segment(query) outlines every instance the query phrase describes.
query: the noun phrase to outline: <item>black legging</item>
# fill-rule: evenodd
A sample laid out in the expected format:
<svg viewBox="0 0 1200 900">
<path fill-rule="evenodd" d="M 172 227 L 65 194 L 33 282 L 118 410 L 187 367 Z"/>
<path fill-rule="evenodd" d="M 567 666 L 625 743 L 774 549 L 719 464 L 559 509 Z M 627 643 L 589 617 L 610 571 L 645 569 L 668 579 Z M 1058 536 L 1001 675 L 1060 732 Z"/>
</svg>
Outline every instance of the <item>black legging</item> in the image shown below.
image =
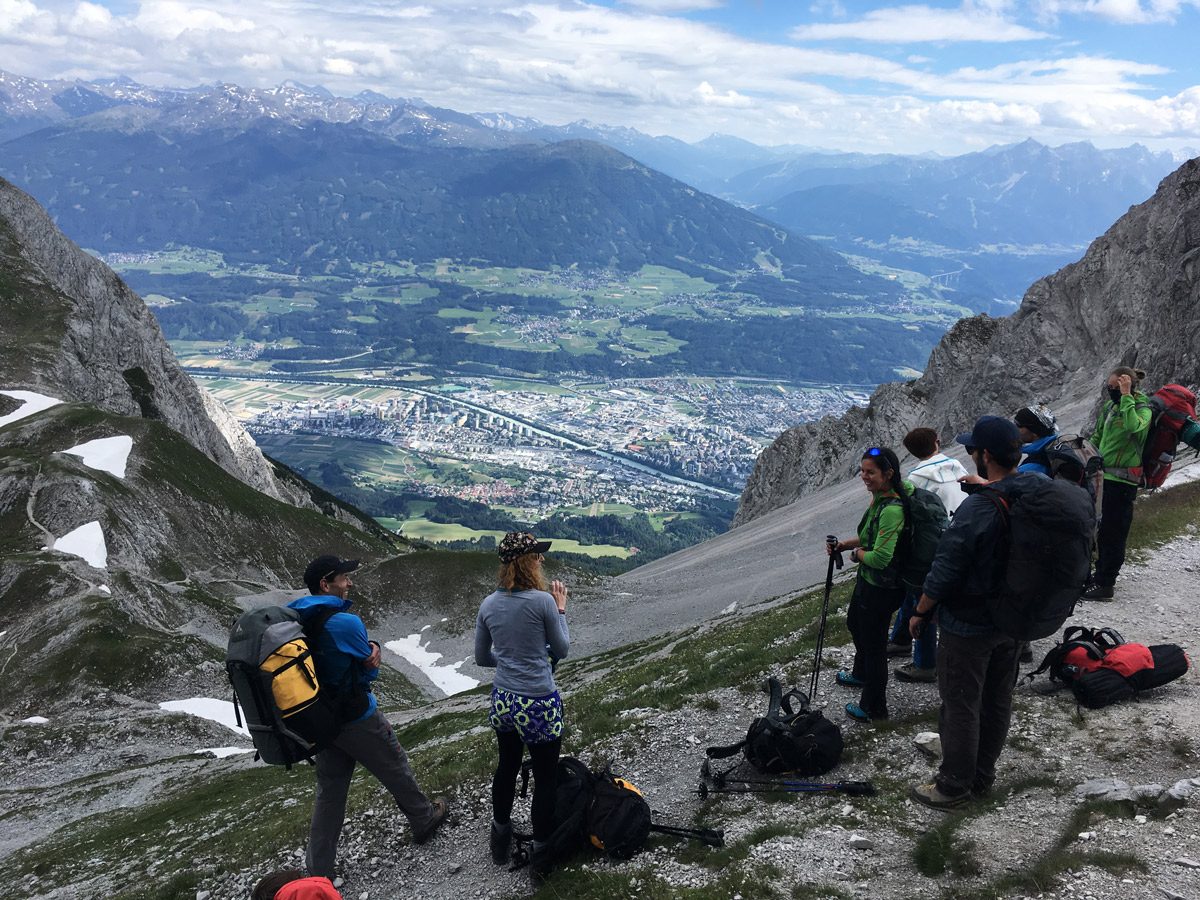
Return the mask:
<svg viewBox="0 0 1200 900">
<path fill-rule="evenodd" d="M 876 717 L 887 717 L 886 690 L 888 677 L 887 660 L 887 643 L 892 617 L 903 601 L 905 592 L 903 588 L 882 588 L 872 585 L 863 578 L 860 570 L 847 613 L 847 625 L 854 640 L 855 654 L 852 674 L 864 682 L 859 705 L 869 715 Z"/>
<path fill-rule="evenodd" d="M 557 762 L 560 754 L 561 740 L 529 745 L 525 745 L 516 731 L 503 732 L 496 731 L 499 755 L 499 761 L 494 775 L 492 787 L 493 815 L 497 823 L 507 823 L 510 819 L 516 791 L 516 780 L 520 770 L 524 749 L 528 746 L 532 764 L 532 773 L 535 781 L 531 810 L 531 817 L 534 841 L 546 841 L 554 830 L 557 778 Z"/>
</svg>

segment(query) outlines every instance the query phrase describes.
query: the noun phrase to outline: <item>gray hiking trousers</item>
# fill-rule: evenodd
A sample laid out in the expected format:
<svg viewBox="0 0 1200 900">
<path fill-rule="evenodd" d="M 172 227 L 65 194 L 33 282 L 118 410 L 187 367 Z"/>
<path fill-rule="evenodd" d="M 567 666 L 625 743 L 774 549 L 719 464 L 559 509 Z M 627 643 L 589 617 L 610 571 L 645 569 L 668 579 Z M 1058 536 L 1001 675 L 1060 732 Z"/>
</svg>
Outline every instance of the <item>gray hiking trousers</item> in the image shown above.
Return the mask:
<svg viewBox="0 0 1200 900">
<path fill-rule="evenodd" d="M 310 875 L 333 879 L 337 845 L 344 820 L 349 787 L 356 763 L 361 764 L 378 779 L 392 795 L 414 832 L 419 832 L 429 825 L 434 816 L 433 806 L 418 786 L 410 768 L 406 752 L 399 744 L 391 725 L 377 709 L 370 717 L 345 725 L 333 745 L 316 756 L 317 787 L 306 859 L 306 865 Z"/>
</svg>

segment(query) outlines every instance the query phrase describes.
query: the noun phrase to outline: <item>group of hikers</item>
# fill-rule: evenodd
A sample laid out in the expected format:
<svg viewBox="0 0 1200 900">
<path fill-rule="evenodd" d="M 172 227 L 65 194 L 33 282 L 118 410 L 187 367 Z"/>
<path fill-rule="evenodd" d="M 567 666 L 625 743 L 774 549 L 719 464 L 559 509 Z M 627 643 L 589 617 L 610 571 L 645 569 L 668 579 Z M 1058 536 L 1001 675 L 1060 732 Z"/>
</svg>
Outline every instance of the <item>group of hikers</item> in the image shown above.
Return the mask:
<svg viewBox="0 0 1200 900">
<path fill-rule="evenodd" d="M 861 691 L 844 709 L 852 719 L 866 721 L 887 718 L 888 656 L 912 654 L 895 672 L 897 680 L 938 684 L 942 759 L 933 782 L 912 787 L 912 798 L 935 809 L 952 809 L 990 792 L 1009 726 L 1019 659 L 1028 646 L 997 629 L 989 619 L 985 599 L 1000 589 L 1006 562 L 1006 504 L 1052 476 L 1048 452 L 1060 436 L 1054 414 L 1042 404 L 1031 404 L 1009 419 L 985 414 L 955 440 L 966 448 L 974 473 L 942 452 L 937 432 L 927 426 L 911 430 L 902 443 L 916 461 L 905 479 L 895 450 L 871 446 L 861 455 L 860 476 L 872 499 L 853 538 L 826 542 L 829 554 L 846 553 L 858 567 L 846 618 L 854 643 L 854 665 L 837 673 L 835 683 Z M 553 863 L 547 844 L 555 825 L 556 774 L 564 729 L 563 703 L 554 680 L 554 665 L 568 654 L 567 589 L 560 581 L 547 582 L 542 561 L 551 544 L 528 532 L 512 532 L 499 542 L 498 589 L 484 599 L 477 615 L 474 658 L 479 666 L 496 668 L 486 718 L 495 735 L 497 759 L 492 782 L 491 858 L 498 865 L 507 863 L 513 851 L 512 813 L 518 775 L 527 752 L 534 781 L 529 862 L 535 883 L 546 876 Z M 385 786 L 409 821 L 414 844 L 428 841 L 449 817 L 448 801 L 428 798 L 417 785 L 405 753 L 369 688 L 380 663 L 380 648 L 349 608 L 355 561 L 321 555 L 308 566 L 304 579 L 310 593 L 289 604 L 303 622 L 323 618 L 316 635 L 316 670 L 322 684 L 350 686 L 341 699 L 347 724 L 315 756 L 317 786 L 304 872 L 275 873 L 255 888 L 254 900 L 325 900 L 338 896 L 331 882 L 351 775 L 360 763 Z M 1123 561 L 1152 407 L 1139 385 L 1145 373 L 1121 366 L 1107 377 L 1102 405 L 1091 439 L 1104 464 L 1095 564 L 1088 583 L 1078 586 L 1083 599 L 1110 602 Z M 927 491 L 937 498 L 948 521 L 921 583 L 905 585 L 900 566 L 917 499 Z"/>
</svg>

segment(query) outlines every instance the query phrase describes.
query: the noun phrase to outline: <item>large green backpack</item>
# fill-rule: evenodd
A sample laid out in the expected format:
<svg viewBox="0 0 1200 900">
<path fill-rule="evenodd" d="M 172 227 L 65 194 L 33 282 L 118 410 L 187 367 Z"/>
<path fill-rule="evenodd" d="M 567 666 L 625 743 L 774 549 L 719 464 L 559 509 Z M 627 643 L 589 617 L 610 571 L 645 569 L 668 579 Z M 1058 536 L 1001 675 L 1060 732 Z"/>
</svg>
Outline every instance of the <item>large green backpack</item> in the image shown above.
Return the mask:
<svg viewBox="0 0 1200 900">
<path fill-rule="evenodd" d="M 949 520 L 944 504 L 937 494 L 922 488 L 916 488 L 909 498 L 910 521 L 906 521 L 902 538 L 899 568 L 900 580 L 909 591 L 920 592 L 933 560 L 942 534 L 948 526 Z"/>
</svg>

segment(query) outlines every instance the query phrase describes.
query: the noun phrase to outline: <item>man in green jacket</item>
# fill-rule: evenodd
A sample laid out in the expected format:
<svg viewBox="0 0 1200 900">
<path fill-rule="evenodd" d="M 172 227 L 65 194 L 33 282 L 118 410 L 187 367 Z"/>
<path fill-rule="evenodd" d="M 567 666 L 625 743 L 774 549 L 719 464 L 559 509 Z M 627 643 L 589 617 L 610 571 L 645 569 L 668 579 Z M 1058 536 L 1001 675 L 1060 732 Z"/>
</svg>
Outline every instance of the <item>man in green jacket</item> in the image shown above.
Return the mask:
<svg viewBox="0 0 1200 900">
<path fill-rule="evenodd" d="M 1100 523 L 1097 538 L 1097 556 L 1092 585 L 1083 595 L 1084 600 L 1113 601 L 1115 580 L 1124 562 L 1127 538 L 1132 520 L 1134 503 L 1141 472 L 1142 452 L 1153 416 L 1147 395 L 1136 389 L 1146 374 L 1141 370 L 1123 366 L 1114 370 L 1107 379 L 1105 390 L 1107 398 L 1103 404 L 1091 439 L 1104 459 L 1105 469 Z"/>
</svg>

